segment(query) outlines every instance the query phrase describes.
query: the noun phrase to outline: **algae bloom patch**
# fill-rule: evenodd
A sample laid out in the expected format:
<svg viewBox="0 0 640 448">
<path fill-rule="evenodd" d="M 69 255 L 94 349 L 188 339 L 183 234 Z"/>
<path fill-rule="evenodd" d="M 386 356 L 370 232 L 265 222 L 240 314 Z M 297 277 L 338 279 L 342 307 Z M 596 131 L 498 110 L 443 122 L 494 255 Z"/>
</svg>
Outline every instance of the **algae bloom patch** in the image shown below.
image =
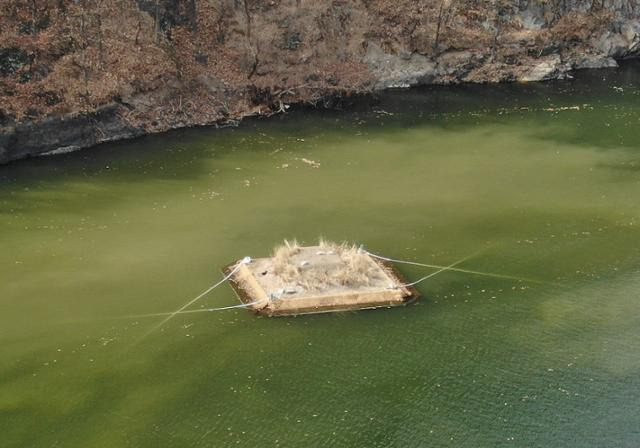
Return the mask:
<svg viewBox="0 0 640 448">
<path fill-rule="evenodd" d="M 230 281 L 240 300 L 250 309 L 259 314 L 270 316 L 292 315 L 397 306 L 406 304 L 418 298 L 419 294 L 415 288 L 409 286 L 391 264 L 370 256 L 367 252 L 356 247 L 321 241 L 319 245 L 304 247 L 285 241 L 285 244 L 275 249 L 271 257 L 254 259 L 249 263 L 238 261 L 225 268 L 225 274 L 231 274 Z"/>
</svg>

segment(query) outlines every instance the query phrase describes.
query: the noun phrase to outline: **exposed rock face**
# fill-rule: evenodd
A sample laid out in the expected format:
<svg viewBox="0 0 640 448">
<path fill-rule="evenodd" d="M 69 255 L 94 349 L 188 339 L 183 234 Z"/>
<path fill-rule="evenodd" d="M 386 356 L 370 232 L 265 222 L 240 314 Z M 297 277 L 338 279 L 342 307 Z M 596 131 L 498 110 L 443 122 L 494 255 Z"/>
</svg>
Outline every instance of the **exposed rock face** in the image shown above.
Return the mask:
<svg viewBox="0 0 640 448">
<path fill-rule="evenodd" d="M 538 62 L 526 72 L 520 75 L 518 79 L 525 82 L 549 80 L 550 79 L 562 77 L 569 69 L 569 66 L 563 65 L 561 56 L 556 54 L 554 55 L 548 56 Z"/>
<path fill-rule="evenodd" d="M 145 133 L 143 129 L 135 127 L 119 116 L 119 105 L 107 105 L 92 113 L 64 116 L 50 117 L 37 121 L 26 121 L 3 127 L 0 131 L 0 162 L 23 158 L 34 154 L 45 155 L 68 152 L 105 142 L 139 136 Z"/>
<path fill-rule="evenodd" d="M 587 69 L 610 68 L 614 68 L 619 66 L 615 59 L 609 56 L 605 56 L 604 54 L 589 55 L 587 54 L 580 58 L 575 61 L 573 69 Z"/>
<path fill-rule="evenodd" d="M 24 51 L 19 48 L 13 47 L 0 49 L 0 76 L 5 77 L 10 76 L 16 73 L 24 66 L 30 63 L 32 59 L 32 57 Z"/>
<path fill-rule="evenodd" d="M 595 48 L 605 55 L 617 58 L 626 57 L 630 55 L 637 55 L 640 50 L 640 23 L 636 21 L 627 21 L 620 25 L 619 31 L 607 31 L 598 38 L 595 39 Z"/>
<path fill-rule="evenodd" d="M 500 0 L 272 0 L 81 0 L 45 0 L 38 2 L 23 0 L 5 0 L 0 15 L 0 163 L 52 151 L 90 146 L 100 142 L 179 127 L 235 120 L 247 115 L 278 113 L 294 102 L 324 103 L 336 98 L 369 91 L 434 83 L 534 81 L 568 77 L 573 69 L 616 66 L 616 60 L 640 55 L 640 5 L 628 0 Z"/>
<path fill-rule="evenodd" d="M 363 61 L 368 67 L 375 79 L 374 89 L 403 88 L 424 84 L 432 83 L 437 74 L 436 69 L 436 64 L 432 59 L 417 53 L 399 55 L 386 53 L 380 47 L 375 44 L 369 44 L 368 50 L 363 59 Z"/>
</svg>

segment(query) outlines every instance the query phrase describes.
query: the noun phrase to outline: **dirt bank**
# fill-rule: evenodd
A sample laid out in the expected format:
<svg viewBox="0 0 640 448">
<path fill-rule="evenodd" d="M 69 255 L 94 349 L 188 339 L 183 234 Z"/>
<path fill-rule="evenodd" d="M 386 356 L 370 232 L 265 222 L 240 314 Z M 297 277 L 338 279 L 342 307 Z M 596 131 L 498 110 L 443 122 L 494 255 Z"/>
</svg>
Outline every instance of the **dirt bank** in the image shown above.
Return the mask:
<svg viewBox="0 0 640 448">
<path fill-rule="evenodd" d="M 617 66 L 616 60 L 640 55 L 640 6 L 629 0 L 392 0 L 287 0 L 274 1 L 240 0 L 5 0 L 0 10 L 0 163 L 46 153 L 78 149 L 106 141 L 120 139 L 187 126 L 232 122 L 246 116 L 284 112 L 292 103 L 327 105 L 355 94 L 396 87 L 467 82 L 536 81 L 567 77 L 573 69 Z"/>
</svg>

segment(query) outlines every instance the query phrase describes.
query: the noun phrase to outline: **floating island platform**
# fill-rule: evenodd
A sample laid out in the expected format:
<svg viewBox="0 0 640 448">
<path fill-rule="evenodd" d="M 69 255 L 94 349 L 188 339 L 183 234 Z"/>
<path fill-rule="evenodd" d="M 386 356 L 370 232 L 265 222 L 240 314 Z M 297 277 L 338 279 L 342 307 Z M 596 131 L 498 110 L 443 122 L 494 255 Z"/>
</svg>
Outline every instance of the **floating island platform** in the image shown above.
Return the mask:
<svg viewBox="0 0 640 448">
<path fill-rule="evenodd" d="M 235 262 L 223 269 L 226 275 L 232 274 L 230 282 L 239 299 L 254 313 L 269 316 L 284 316 L 389 307 L 405 305 L 419 298 L 419 293 L 415 288 L 406 285 L 407 281 L 402 276 L 391 264 L 373 257 L 358 247 L 321 241 L 317 246 L 303 247 L 285 240 L 285 244 L 275 249 L 272 257 L 254 259 L 249 263 Z"/>
</svg>

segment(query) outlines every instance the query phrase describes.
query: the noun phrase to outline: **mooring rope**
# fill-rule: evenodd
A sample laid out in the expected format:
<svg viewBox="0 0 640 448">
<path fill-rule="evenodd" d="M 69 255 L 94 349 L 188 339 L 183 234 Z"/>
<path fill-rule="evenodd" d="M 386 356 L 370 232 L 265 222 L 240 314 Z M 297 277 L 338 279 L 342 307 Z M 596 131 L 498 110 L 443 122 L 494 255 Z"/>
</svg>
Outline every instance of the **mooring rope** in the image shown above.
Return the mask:
<svg viewBox="0 0 640 448">
<path fill-rule="evenodd" d="M 269 301 L 269 299 L 261 299 L 253 302 L 215 308 L 205 308 L 190 310 L 184 310 L 176 312 L 166 312 L 158 313 L 142 314 L 138 315 L 128 316 L 128 318 L 140 318 L 151 317 L 172 316 L 178 314 L 186 314 L 204 312 L 210 312 L 244 308 L 252 306 L 261 303 Z"/>
<path fill-rule="evenodd" d="M 183 310 L 188 307 L 193 301 L 186 305 L 178 311 L 171 313 L 156 313 L 134 316 L 137 317 L 146 317 L 169 316 L 161 325 L 177 314 L 220 311 L 224 310 L 244 308 L 248 307 L 272 300 L 283 300 L 291 302 L 299 300 L 307 300 L 309 297 L 303 297 L 283 298 L 282 292 L 276 295 L 273 293 L 271 299 L 263 299 L 244 304 L 215 308 L 211 308 L 192 310 Z M 438 270 L 411 283 L 395 285 L 391 285 L 389 289 L 397 289 L 403 287 L 413 286 L 423 281 L 433 277 L 447 270 L 455 270 L 451 269 L 477 255 L 482 251 L 478 251 L 448 266 L 439 266 Z M 219 284 L 231 277 L 239 267 L 239 264 L 230 274 L 203 294 L 209 291 Z M 382 257 L 379 257 L 371 253 L 367 252 L 370 255 L 390 261 L 393 260 Z"/>
<path fill-rule="evenodd" d="M 209 308 L 190 310 L 185 310 L 190 306 L 235 275 L 242 265 L 250 264 L 252 260 L 251 257 L 244 257 L 225 277 L 207 289 L 175 311 L 171 312 L 155 313 L 126 316 L 129 318 L 138 318 L 168 316 L 148 333 L 150 333 L 166 324 L 170 319 L 179 314 L 220 311 L 245 308 L 249 307 L 272 300 L 283 300 L 292 301 L 306 299 L 308 298 L 282 298 L 283 293 L 275 294 L 271 294 L 270 298 L 258 300 L 249 303 L 213 308 Z M 413 282 L 388 286 L 391 289 L 414 286 L 445 271 L 452 271 L 477 275 L 484 276 L 537 283 L 549 283 L 542 281 L 528 278 L 505 275 L 460 268 L 455 267 L 480 253 L 482 250 L 466 257 L 447 266 L 437 265 L 397 259 L 382 256 L 368 251 L 361 245 L 361 250 L 370 256 L 378 259 L 390 262 L 432 268 L 437 270 Z"/>
<path fill-rule="evenodd" d="M 375 254 L 364 249 L 363 249 L 367 254 L 375 258 L 391 262 L 418 266 L 431 268 L 445 270 L 449 270 L 458 272 L 504 279 L 523 281 L 542 284 L 546 284 L 550 282 L 547 282 L 529 278 L 506 275 L 460 268 L 429 264 L 390 258 Z M 455 263 L 453 266 L 457 265 L 459 263 Z"/>
<path fill-rule="evenodd" d="M 393 285 L 389 287 L 392 289 L 397 289 L 397 288 L 413 286 L 417 284 L 438 274 L 447 270 L 452 270 L 453 267 L 477 255 L 477 253 L 466 257 L 448 266 L 442 267 L 438 270 L 430 274 L 423 277 L 416 281 L 409 283 L 405 284 Z"/>
<path fill-rule="evenodd" d="M 218 282 L 213 285 L 188 302 L 176 311 L 169 313 L 160 313 L 155 315 L 167 315 L 168 317 L 161 322 L 155 327 L 150 331 L 152 332 L 165 324 L 172 318 L 176 315 L 184 312 L 184 310 L 203 297 L 220 285 L 228 280 L 244 265 L 251 264 L 252 258 L 247 256 L 240 260 L 236 266 L 222 279 Z M 233 307 L 240 307 L 238 304 Z M 247 304 L 242 304 L 245 306 L 250 306 Z"/>
</svg>

